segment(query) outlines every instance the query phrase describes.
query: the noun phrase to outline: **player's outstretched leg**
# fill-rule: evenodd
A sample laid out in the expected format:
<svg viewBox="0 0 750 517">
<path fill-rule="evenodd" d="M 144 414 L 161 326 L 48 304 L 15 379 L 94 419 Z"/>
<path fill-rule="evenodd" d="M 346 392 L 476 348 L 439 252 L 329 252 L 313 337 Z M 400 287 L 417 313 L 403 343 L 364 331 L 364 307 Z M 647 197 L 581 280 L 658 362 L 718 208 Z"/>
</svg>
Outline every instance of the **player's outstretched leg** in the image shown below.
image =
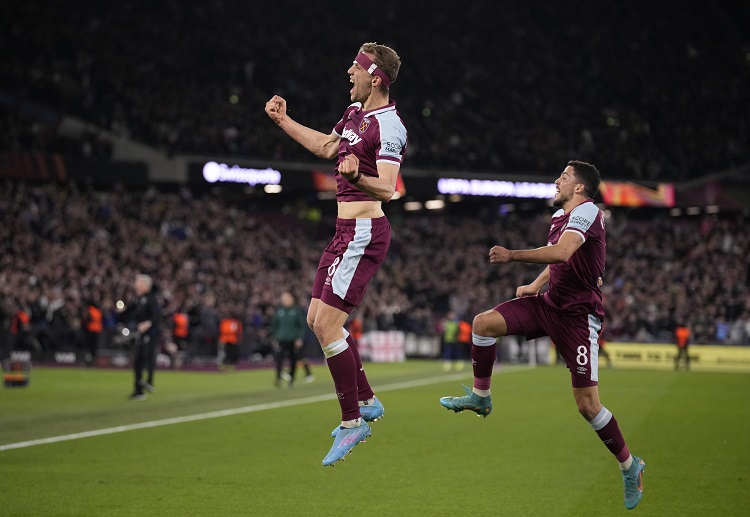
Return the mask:
<svg viewBox="0 0 750 517">
<path fill-rule="evenodd" d="M 368 424 L 364 420 L 360 418 L 358 427 L 349 428 L 342 426 L 340 427 L 329 452 L 323 460 L 323 466 L 333 465 L 336 461 L 343 460 L 347 454 L 351 452 L 358 443 L 363 442 L 371 435 L 371 430 Z"/>
<path fill-rule="evenodd" d="M 466 410 L 474 411 L 479 416 L 486 417 L 492 412 L 492 407 L 491 396 L 482 397 L 474 393 L 472 389 L 465 385 L 462 386 L 467 396 L 453 397 L 441 397 L 440 404 L 444 407 L 455 412 L 460 412 Z"/>
<path fill-rule="evenodd" d="M 360 401 L 359 404 L 360 413 L 363 419 L 368 422 L 374 422 L 380 420 L 384 417 L 384 407 L 377 397 L 373 396 L 369 401 Z M 332 430 L 331 436 L 335 437 L 339 433 L 340 426 L 338 426 Z"/>
<path fill-rule="evenodd" d="M 627 509 L 633 509 L 638 505 L 642 498 L 643 494 L 643 485 L 642 476 L 645 469 L 645 462 L 637 456 L 633 455 L 633 460 L 632 464 L 628 470 L 622 472 L 624 485 L 624 503 Z"/>
</svg>

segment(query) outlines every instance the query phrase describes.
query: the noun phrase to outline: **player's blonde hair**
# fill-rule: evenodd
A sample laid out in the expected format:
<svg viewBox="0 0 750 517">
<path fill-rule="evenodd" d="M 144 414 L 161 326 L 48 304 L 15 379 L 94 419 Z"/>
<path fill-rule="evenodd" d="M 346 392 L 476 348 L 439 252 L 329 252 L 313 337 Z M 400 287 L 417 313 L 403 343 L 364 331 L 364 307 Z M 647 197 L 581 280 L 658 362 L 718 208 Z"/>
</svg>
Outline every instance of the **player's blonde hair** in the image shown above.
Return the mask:
<svg viewBox="0 0 750 517">
<path fill-rule="evenodd" d="M 376 65 L 385 73 L 392 83 L 396 81 L 401 65 L 401 60 L 398 54 L 390 47 L 373 42 L 367 42 L 360 47 L 359 52 L 371 54 L 375 56 L 373 60 Z M 383 85 L 384 90 L 389 87 Z"/>
</svg>

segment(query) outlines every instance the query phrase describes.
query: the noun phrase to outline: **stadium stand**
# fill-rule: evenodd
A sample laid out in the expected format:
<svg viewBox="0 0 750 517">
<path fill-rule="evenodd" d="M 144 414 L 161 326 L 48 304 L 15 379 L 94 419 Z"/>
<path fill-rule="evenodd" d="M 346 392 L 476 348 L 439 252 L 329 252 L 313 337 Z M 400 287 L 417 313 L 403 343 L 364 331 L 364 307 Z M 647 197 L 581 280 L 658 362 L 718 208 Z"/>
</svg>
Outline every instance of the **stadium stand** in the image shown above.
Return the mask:
<svg viewBox="0 0 750 517">
<path fill-rule="evenodd" d="M 7 247 L 0 260 L 0 292 L 7 317 L 22 309 L 30 315 L 31 337 L 41 353 L 81 348 L 81 318 L 90 299 L 111 314 L 115 300 L 126 298 L 135 272 L 150 273 L 166 297 L 166 313 L 192 310 L 208 293 L 217 301 L 216 316 L 238 315 L 249 330 L 249 351 L 261 347 L 269 319 L 282 290 L 289 287 L 291 279 L 312 279 L 319 254 L 332 230 L 330 216 L 314 222 L 295 215 L 304 211 L 299 199 L 278 205 L 238 204 L 216 194 L 193 195 L 186 189 L 164 193 L 152 187 L 148 191 L 100 190 L 75 185 L 35 185 L 6 181 L 0 184 L 0 212 L 7 223 L 0 228 L 0 237 Z M 670 342 L 675 324 L 690 320 L 694 342 L 750 345 L 750 294 L 748 287 L 750 242 L 747 218 L 738 213 L 675 217 L 620 211 L 609 217 L 608 262 L 604 291 L 609 314 L 606 328 L 609 340 Z M 467 318 L 515 295 L 515 287 L 533 280 L 539 268 L 517 264 L 502 268 L 487 265 L 487 250 L 499 241 L 511 247 L 536 247 L 545 243 L 549 211 L 498 213 L 495 205 L 488 203 L 474 214 L 448 213 L 435 214 L 402 212 L 395 204 L 390 210 L 395 236 L 386 262 L 374 280 L 360 312 L 366 329 L 402 330 L 420 335 L 435 335 L 437 321 L 450 309 Z M 309 299 L 309 281 L 290 286 L 300 301 Z"/>
<path fill-rule="evenodd" d="M 502 6 L 502 16 L 487 16 L 483 2 L 471 2 L 456 10 L 450 1 L 443 10 L 431 2 L 381 2 L 378 16 L 358 17 L 355 31 L 340 31 L 351 23 L 347 10 L 318 15 L 315 3 L 283 0 L 274 3 L 275 12 L 293 12 L 295 20 L 285 19 L 283 28 L 266 22 L 266 3 L 215 0 L 192 5 L 173 1 L 143 1 L 52 7 L 38 0 L 9 2 L 0 23 L 0 40 L 5 58 L 0 66 L 0 103 L 17 112 L 23 98 L 172 153 L 204 153 L 294 160 L 309 159 L 302 148 L 286 145 L 269 128 L 261 106 L 274 92 L 287 96 L 296 118 L 327 132 L 340 116 L 340 103 L 329 103 L 328 93 L 339 91 L 346 102 L 346 69 L 352 58 L 349 49 L 375 36 L 399 50 L 405 64 L 394 94 L 411 134 L 407 166 L 422 169 L 477 171 L 549 171 L 573 156 L 594 162 L 617 178 L 676 181 L 750 162 L 750 45 L 745 28 L 750 24 L 750 8 L 739 2 L 718 2 L 698 4 L 600 1 L 571 6 L 553 2 L 526 2 Z M 616 28 L 602 21 L 617 19 Z M 420 31 L 410 20 L 419 20 Z"/>
<path fill-rule="evenodd" d="M 371 38 L 396 47 L 405 63 L 393 93 L 409 129 L 407 169 L 488 173 L 551 173 L 572 157 L 595 162 L 608 178 L 678 182 L 750 163 L 750 8 L 737 2 L 702 4 L 600 1 L 572 8 L 561 3 L 527 2 L 502 6 L 502 17 L 486 16 L 484 3 L 471 2 L 458 9 L 438 9 L 433 2 L 380 2 L 383 18 L 360 18 L 361 25 L 342 36 L 349 12 L 319 17 L 315 3 L 283 0 L 274 3 L 277 12 L 294 12 L 300 26 L 280 28 L 265 21 L 265 3 L 213 0 L 193 5 L 167 0 L 51 6 L 39 0 L 10 1 L 0 23 L 0 154 L 49 153 L 111 161 L 113 144 L 94 130 L 75 138 L 59 134 L 60 119 L 68 115 L 167 153 L 305 161 L 307 152 L 283 140 L 262 111 L 273 92 L 287 96 L 296 119 L 328 132 L 346 101 L 346 69 L 352 58 L 350 49 Z M 19 309 L 30 314 L 30 338 L 42 353 L 80 346 L 81 315 L 91 299 L 103 307 L 110 340 L 113 332 L 113 303 L 126 295 L 135 272 L 151 273 L 166 296 L 166 311 L 200 311 L 208 297 L 217 301 L 216 314 L 243 316 L 249 350 L 263 349 L 267 323 L 282 288 L 292 289 L 298 300 L 308 299 L 309 281 L 289 287 L 289 278 L 310 279 L 333 220 L 307 217 L 311 206 L 306 198 L 251 204 L 182 186 L 154 185 L 145 189 L 71 181 L 37 183 L 6 179 L 0 181 L 1 237 L 6 251 L 0 257 L 1 313 L 9 329 Z M 666 211 L 629 211 L 612 208 L 605 293 L 609 312 L 606 339 L 670 342 L 673 327 L 690 316 L 694 342 L 750 345 L 750 280 L 747 212 L 672 216 Z M 518 265 L 502 269 L 486 267 L 486 249 L 498 242 L 517 248 L 545 243 L 547 211 L 501 213 L 493 202 L 476 202 L 473 212 L 406 213 L 393 202 L 388 208 L 395 231 L 389 257 L 370 288 L 360 313 L 366 329 L 396 329 L 433 336 L 437 320 L 451 308 L 466 318 L 514 295 L 515 287 L 537 275 L 534 268 Z M 341 91 L 341 102 L 328 102 L 335 91 Z M 600 21 L 617 18 L 617 29 Z M 405 21 L 420 20 L 421 31 Z"/>
</svg>

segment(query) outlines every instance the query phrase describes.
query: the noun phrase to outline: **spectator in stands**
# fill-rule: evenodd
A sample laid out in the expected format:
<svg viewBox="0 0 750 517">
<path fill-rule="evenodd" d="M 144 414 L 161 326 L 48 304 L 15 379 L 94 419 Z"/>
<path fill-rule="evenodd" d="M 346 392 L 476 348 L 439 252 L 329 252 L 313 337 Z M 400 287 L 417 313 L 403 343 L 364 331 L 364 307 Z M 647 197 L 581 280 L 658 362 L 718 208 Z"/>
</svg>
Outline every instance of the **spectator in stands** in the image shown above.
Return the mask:
<svg viewBox="0 0 750 517">
<path fill-rule="evenodd" d="M 78 317 L 60 319 L 67 341 L 50 339 L 46 316 L 51 288 L 59 285 L 63 303 L 56 311 L 74 316 L 85 313 L 85 296 L 71 296 L 69 292 L 90 290 L 91 299 L 101 304 L 104 320 L 103 349 L 110 345 L 113 329 L 113 299 L 123 298 L 131 289 L 132 277 L 139 271 L 158 271 L 154 280 L 172 295 L 171 307 L 191 307 L 208 291 L 241 309 L 251 353 L 271 354 L 266 337 L 275 305 L 290 278 L 313 277 L 318 258 L 315 251 L 325 245 L 325 233 L 334 226 L 331 218 L 322 219 L 316 232 L 278 205 L 255 209 L 208 195 L 183 196 L 170 192 L 155 192 L 147 202 L 142 191 L 96 190 L 73 183 L 36 185 L 7 180 L 0 182 L 0 211 L 6 224 L 0 226 L 0 240 L 7 246 L 0 258 L 0 294 L 14 311 L 23 309 L 29 316 L 29 343 L 42 336 L 49 355 L 70 345 Z M 609 262 L 602 287 L 609 309 L 606 328 L 608 342 L 642 339 L 672 343 L 675 319 L 690 313 L 692 320 L 692 344 L 716 343 L 714 329 L 720 313 L 710 308 L 722 306 L 731 344 L 748 345 L 750 300 L 746 257 L 750 255 L 750 224 L 742 213 L 671 217 L 660 211 L 632 212 L 612 208 L 617 220 L 627 222 L 624 232 L 608 241 Z M 395 329 L 436 335 L 434 319 L 452 307 L 468 306 L 467 313 L 477 313 L 496 297 L 513 297 L 507 286 L 529 283 L 530 270 L 520 265 L 494 271 L 469 259 L 499 234 L 520 248 L 545 244 L 547 236 L 538 231 L 537 217 L 520 210 L 502 215 L 489 209 L 491 203 L 473 201 L 477 215 L 466 216 L 458 212 L 405 214 L 392 223 L 399 234 L 358 312 L 365 330 Z M 191 231 L 178 235 L 160 231 L 165 222 Z M 291 290 L 297 300 L 307 296 L 305 286 L 298 281 Z M 481 286 L 490 283 L 497 286 L 495 293 Z M 532 228 L 527 235 L 518 230 L 521 226 Z M 431 268 L 418 266 L 429 259 Z M 190 332 L 194 332 L 197 321 L 191 321 Z M 538 221 L 550 218 L 548 211 Z M 459 248 L 466 253 L 450 253 Z"/>
<path fill-rule="evenodd" d="M 504 7 L 501 21 L 484 15 L 484 5 L 470 3 L 451 13 L 397 0 L 385 0 L 381 8 L 395 15 L 389 26 L 395 40 L 402 41 L 414 68 L 404 81 L 398 97 L 412 128 L 409 161 L 415 168 L 470 171 L 547 171 L 572 155 L 598 158 L 599 165 L 631 179 L 674 181 L 749 162 L 750 80 L 746 44 L 747 10 L 731 3 L 703 3 L 698 14 L 655 2 L 647 5 L 608 1 L 578 12 L 561 3 L 533 4 L 517 3 Z M 348 58 L 340 43 L 317 35 L 336 32 L 347 20 L 335 14 L 316 20 L 315 26 L 291 23 L 289 31 L 275 31 L 263 23 L 265 4 L 229 1 L 174 6 L 162 1 L 85 6 L 49 6 L 49 16 L 39 17 L 36 2 L 16 4 L 1 29 L 12 52 L 6 56 L 0 77 L 8 101 L 0 103 L 0 148 L 70 152 L 78 155 L 107 156 L 110 146 L 87 133 L 62 137 L 58 131 L 59 113 L 75 116 L 94 126 L 171 153 L 208 154 L 291 160 L 307 159 L 302 150 L 280 145 L 271 132 L 257 131 L 263 115 L 253 108 L 272 90 L 281 89 L 295 97 L 302 117 L 317 126 L 338 115 L 330 104 L 314 102 L 332 89 L 335 80 L 305 59 L 281 59 L 304 47 L 314 56 L 343 64 Z M 441 74 L 431 65 L 433 53 L 407 21 L 415 19 L 448 35 L 440 60 L 453 73 Z M 184 52 L 154 53 L 153 41 L 182 41 Z M 314 2 L 293 3 L 299 20 L 309 20 L 317 14 Z M 482 55 L 488 47 L 497 51 L 497 60 L 465 59 Z M 181 21 L 167 26 L 154 21 L 160 16 Z M 361 21 L 363 31 L 373 30 L 375 21 Z M 128 52 L 121 52 L 117 43 L 129 40 Z M 592 80 L 607 85 L 601 88 L 586 87 Z M 481 115 L 465 107 L 482 105 Z M 416 78 L 431 84 L 428 93 Z M 245 45 L 226 45 L 225 41 L 244 41 Z M 206 58 L 196 67 L 196 54 Z M 28 99 L 39 105 L 27 108 Z"/>
</svg>

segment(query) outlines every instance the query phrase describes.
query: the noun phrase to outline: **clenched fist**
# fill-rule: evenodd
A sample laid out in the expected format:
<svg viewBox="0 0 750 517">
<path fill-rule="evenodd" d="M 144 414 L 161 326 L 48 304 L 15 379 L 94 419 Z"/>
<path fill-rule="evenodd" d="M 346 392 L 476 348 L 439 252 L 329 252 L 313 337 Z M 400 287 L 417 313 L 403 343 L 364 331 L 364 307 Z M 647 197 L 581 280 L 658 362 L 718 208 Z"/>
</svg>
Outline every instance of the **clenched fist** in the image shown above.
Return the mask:
<svg viewBox="0 0 750 517">
<path fill-rule="evenodd" d="M 489 253 L 490 263 L 497 264 L 503 264 L 511 262 L 511 254 L 509 250 L 501 246 L 494 246 Z"/>
<path fill-rule="evenodd" d="M 354 180 L 358 175 L 359 160 L 356 155 L 351 154 L 346 156 L 338 166 L 338 170 L 341 175 L 347 180 Z"/>
<path fill-rule="evenodd" d="M 287 105 L 285 99 L 278 95 L 274 95 L 265 105 L 265 111 L 268 115 L 276 124 L 280 124 L 282 120 L 286 115 L 287 111 Z"/>
</svg>

